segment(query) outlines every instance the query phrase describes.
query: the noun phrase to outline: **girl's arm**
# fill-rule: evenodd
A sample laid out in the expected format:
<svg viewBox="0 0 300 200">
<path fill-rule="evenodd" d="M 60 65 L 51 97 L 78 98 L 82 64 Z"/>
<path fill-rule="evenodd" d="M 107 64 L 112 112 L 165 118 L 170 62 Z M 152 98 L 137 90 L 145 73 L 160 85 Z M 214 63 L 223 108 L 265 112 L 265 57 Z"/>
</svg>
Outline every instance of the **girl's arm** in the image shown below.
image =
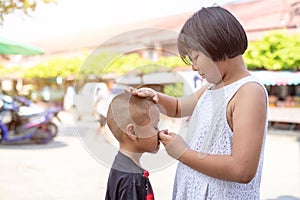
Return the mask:
<svg viewBox="0 0 300 200">
<path fill-rule="evenodd" d="M 250 182 L 256 173 L 259 161 L 262 144 L 264 136 L 264 132 L 266 120 L 266 110 L 267 104 L 266 99 L 266 95 L 262 87 L 255 83 L 250 83 L 241 87 L 233 100 L 232 98 L 232 125 L 233 132 L 232 151 L 232 155 L 206 155 L 199 152 L 188 149 L 180 136 L 173 133 L 165 134 L 162 131 L 159 135 L 162 142 L 165 146 L 170 156 L 175 158 L 192 168 L 209 176 L 225 180 L 246 183 Z"/>
<path fill-rule="evenodd" d="M 183 117 L 192 115 L 192 113 L 198 100 L 205 90 L 206 88 L 204 85 L 204 87 L 200 89 L 192 94 L 187 96 L 177 98 L 175 97 L 169 96 L 159 92 L 157 92 L 150 88 L 142 88 L 136 89 L 132 88 L 131 91 L 133 95 L 137 95 L 143 97 L 151 97 L 155 102 L 159 104 L 160 110 L 163 114 L 165 114 L 170 117 Z"/>
</svg>

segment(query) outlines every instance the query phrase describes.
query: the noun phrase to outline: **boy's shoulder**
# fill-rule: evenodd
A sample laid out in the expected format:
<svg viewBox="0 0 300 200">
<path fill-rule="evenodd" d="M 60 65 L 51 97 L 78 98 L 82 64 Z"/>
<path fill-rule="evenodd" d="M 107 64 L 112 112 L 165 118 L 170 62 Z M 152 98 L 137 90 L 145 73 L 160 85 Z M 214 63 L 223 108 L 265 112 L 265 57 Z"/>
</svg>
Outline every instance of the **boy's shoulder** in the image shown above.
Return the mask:
<svg viewBox="0 0 300 200">
<path fill-rule="evenodd" d="M 144 174 L 144 170 L 133 162 L 130 158 L 120 152 L 116 156 L 109 175 L 108 179 L 106 197 L 110 197 L 116 195 L 124 197 L 123 199 L 132 199 L 132 200 L 145 198 L 145 197 L 152 188 L 148 178 Z M 137 191 L 134 193 L 131 191 Z"/>
<path fill-rule="evenodd" d="M 123 152 L 118 151 L 117 155 L 116 155 L 113 163 L 111 169 L 114 170 L 120 171 L 122 173 L 132 173 L 143 174 L 144 170 L 144 169 L 139 166 L 129 157 L 122 153 Z"/>
</svg>

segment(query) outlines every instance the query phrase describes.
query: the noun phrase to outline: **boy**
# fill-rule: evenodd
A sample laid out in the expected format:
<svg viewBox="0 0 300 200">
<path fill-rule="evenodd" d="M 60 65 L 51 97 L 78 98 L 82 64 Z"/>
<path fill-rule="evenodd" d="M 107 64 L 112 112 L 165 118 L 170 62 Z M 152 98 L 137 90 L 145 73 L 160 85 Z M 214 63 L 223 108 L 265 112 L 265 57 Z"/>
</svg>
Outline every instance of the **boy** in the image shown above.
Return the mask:
<svg viewBox="0 0 300 200">
<path fill-rule="evenodd" d="M 138 97 L 128 93 L 121 93 L 113 98 L 109 106 L 107 117 L 107 124 L 113 134 L 119 143 L 119 151 L 114 160 L 109 176 L 107 185 L 106 200 L 113 200 L 118 199 L 129 200 L 142 200 L 140 199 L 150 200 L 154 199 L 154 196 L 150 182 L 148 178 L 149 173 L 140 166 L 140 158 L 144 152 L 155 153 L 159 150 L 158 125 L 160 113 L 158 107 L 151 99 Z"/>
</svg>

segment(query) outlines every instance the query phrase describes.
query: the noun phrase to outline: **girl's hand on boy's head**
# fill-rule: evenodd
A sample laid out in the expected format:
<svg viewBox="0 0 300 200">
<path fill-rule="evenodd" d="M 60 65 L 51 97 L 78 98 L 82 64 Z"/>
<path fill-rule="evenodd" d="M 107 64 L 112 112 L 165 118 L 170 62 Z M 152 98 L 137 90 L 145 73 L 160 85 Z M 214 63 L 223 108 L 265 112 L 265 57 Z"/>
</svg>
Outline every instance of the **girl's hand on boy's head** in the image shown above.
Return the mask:
<svg viewBox="0 0 300 200">
<path fill-rule="evenodd" d="M 140 88 L 132 88 L 132 87 L 128 90 L 134 95 L 136 95 L 140 97 L 149 97 L 156 103 L 158 103 L 158 95 L 156 91 L 151 88 L 144 87 Z"/>
<path fill-rule="evenodd" d="M 179 159 L 187 149 L 188 148 L 185 142 L 180 135 L 170 132 L 164 130 L 160 132 L 159 133 L 159 138 L 165 147 L 168 154 L 172 157 L 176 159 Z"/>
</svg>

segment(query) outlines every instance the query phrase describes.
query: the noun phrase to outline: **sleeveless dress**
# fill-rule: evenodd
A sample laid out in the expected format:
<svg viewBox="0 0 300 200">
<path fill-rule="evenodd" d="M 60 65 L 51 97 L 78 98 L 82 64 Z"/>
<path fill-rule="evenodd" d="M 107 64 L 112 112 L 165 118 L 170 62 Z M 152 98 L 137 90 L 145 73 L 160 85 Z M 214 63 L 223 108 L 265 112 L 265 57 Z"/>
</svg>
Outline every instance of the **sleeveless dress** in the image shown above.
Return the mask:
<svg viewBox="0 0 300 200">
<path fill-rule="evenodd" d="M 203 94 L 198 101 L 190 120 L 189 128 L 187 134 L 187 143 L 190 149 L 208 154 L 231 155 L 232 151 L 232 143 L 233 133 L 227 122 L 226 113 L 226 109 L 229 102 L 241 86 L 249 82 L 255 82 L 262 86 L 266 93 L 266 104 L 268 100 L 267 92 L 263 84 L 261 84 L 254 76 L 247 76 L 235 82 L 215 90 L 211 90 L 209 87 Z M 175 179 L 173 191 L 173 200 L 200 200 L 204 199 L 219 200 L 260 200 L 260 186 L 263 162 L 264 143 L 267 130 L 267 119 L 266 121 L 263 143 L 258 168 L 255 176 L 248 184 L 244 184 L 235 182 L 227 181 L 211 177 L 197 171 L 181 163 L 178 164 Z"/>
</svg>

